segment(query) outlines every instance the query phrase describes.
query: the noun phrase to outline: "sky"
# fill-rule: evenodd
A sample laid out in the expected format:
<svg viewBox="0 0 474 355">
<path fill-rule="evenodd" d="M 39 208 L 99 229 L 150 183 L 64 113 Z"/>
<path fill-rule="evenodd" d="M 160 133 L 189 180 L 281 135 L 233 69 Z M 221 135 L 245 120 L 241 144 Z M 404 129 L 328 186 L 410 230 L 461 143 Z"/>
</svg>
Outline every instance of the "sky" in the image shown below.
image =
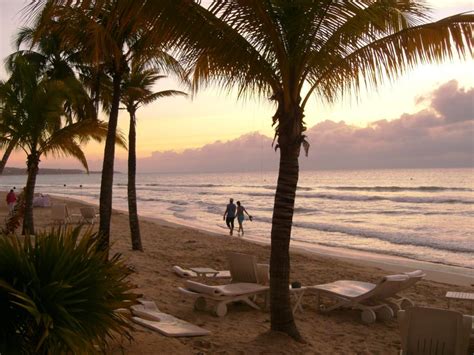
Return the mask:
<svg viewBox="0 0 474 355">
<path fill-rule="evenodd" d="M 392 83 L 387 83 L 376 91 L 364 92 L 357 96 L 338 101 L 330 105 L 315 98 L 307 105 L 305 120 L 309 129 L 308 134 L 313 151 L 308 159 L 302 159 L 302 167 L 314 168 L 427 167 L 473 166 L 473 132 L 474 66 L 472 61 L 462 62 L 455 60 L 444 64 L 420 66 Z M 198 93 L 196 97 L 163 99 L 138 110 L 137 143 L 138 171 L 182 171 L 186 165 L 186 171 L 206 170 L 210 171 L 234 169 L 225 164 L 225 153 L 221 164 L 206 165 L 210 156 L 214 156 L 216 163 L 219 150 L 233 156 L 240 156 L 243 148 L 256 149 L 249 157 L 244 169 L 263 169 L 265 160 L 273 170 L 277 156 L 271 148 L 272 127 L 270 122 L 275 109 L 268 101 L 253 99 L 238 101 L 235 92 L 227 93 L 209 88 Z M 22 23 L 22 18 L 19 12 L 27 2 L 23 0 L 0 0 L 0 57 L 4 58 L 13 51 L 12 41 L 15 33 Z M 474 9 L 473 1 L 457 0 L 432 0 L 428 2 L 434 10 L 435 19 Z M 437 162 L 423 150 L 422 140 L 418 141 L 419 147 L 401 144 L 398 151 L 381 137 L 385 134 L 399 134 L 398 141 L 409 139 L 421 132 L 428 141 L 423 141 L 444 157 Z M 85 149 L 91 169 L 100 169 L 103 147 L 97 144 L 89 144 Z M 80 164 L 70 159 L 42 159 L 41 167 L 80 168 Z M 453 124 L 457 103 L 453 98 L 462 100 L 467 117 Z M 186 91 L 171 79 L 166 79 L 156 85 L 156 90 L 177 89 Z M 19 151 L 12 156 L 7 166 L 23 167 L 25 163 L 25 155 Z M 116 168 L 126 170 L 125 160 L 127 155 L 125 150 L 117 148 Z M 122 111 L 119 117 L 119 129 L 128 134 L 128 116 Z M 382 164 L 377 154 L 385 151 L 394 157 Z M 0 79 L 6 79 L 5 71 L 0 67 Z M 450 100 L 443 101 L 444 94 L 452 95 Z M 431 122 L 430 128 L 422 126 L 422 122 Z M 191 169 L 190 162 L 200 162 Z M 403 154 L 411 156 L 412 160 L 404 158 Z M 463 141 L 456 134 L 462 135 Z M 410 146 L 413 151 L 406 151 Z"/>
</svg>

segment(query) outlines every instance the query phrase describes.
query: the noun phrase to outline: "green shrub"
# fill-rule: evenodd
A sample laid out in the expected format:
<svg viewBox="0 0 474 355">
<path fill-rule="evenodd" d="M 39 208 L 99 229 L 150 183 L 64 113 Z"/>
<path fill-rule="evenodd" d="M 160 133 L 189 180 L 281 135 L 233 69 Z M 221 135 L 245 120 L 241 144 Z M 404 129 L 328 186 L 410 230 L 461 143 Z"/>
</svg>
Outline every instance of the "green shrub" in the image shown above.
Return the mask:
<svg viewBox="0 0 474 355">
<path fill-rule="evenodd" d="M 89 232 L 81 233 L 79 227 L 72 230 L 59 229 L 38 235 L 33 240 L 27 237 L 23 241 L 13 236 L 0 236 L 0 354 L 23 354 L 92 353 L 96 351 L 94 344 L 100 347 L 108 340 L 120 336 L 124 336 L 131 340 L 130 326 L 124 316 L 116 312 L 116 309 L 129 306 L 135 302 L 137 295 L 131 292 L 133 285 L 127 280 L 131 272 L 118 254 L 106 261 L 103 252 L 97 252 L 96 235 Z"/>
</svg>

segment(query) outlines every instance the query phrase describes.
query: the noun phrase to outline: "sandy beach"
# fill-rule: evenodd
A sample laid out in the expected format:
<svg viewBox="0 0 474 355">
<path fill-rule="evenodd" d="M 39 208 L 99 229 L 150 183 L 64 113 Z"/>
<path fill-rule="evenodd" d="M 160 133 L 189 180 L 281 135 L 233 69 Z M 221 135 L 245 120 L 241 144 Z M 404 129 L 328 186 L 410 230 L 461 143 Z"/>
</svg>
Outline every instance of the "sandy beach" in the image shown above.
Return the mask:
<svg viewBox="0 0 474 355">
<path fill-rule="evenodd" d="M 228 314 L 222 318 L 215 317 L 209 312 L 193 311 L 193 301 L 179 293 L 177 287 L 182 286 L 185 281 L 171 272 L 172 266 L 192 267 L 207 266 L 220 270 L 227 269 L 226 252 L 236 251 L 257 255 L 259 263 L 269 263 L 270 246 L 250 242 L 239 238 L 209 233 L 153 219 L 141 219 L 141 229 L 144 252 L 132 252 L 129 234 L 128 217 L 124 212 L 113 211 L 111 231 L 112 253 L 121 253 L 135 270 L 132 279 L 137 286 L 136 292 L 143 294 L 144 298 L 154 300 L 162 311 L 210 330 L 212 334 L 204 337 L 188 338 L 168 338 L 139 326 L 135 327 L 133 343 L 110 344 L 110 353 L 143 354 L 204 354 L 208 353 L 229 354 L 397 354 L 400 348 L 398 325 L 396 319 L 385 322 L 381 321 L 368 325 L 361 323 L 359 311 L 335 311 L 329 314 L 321 314 L 316 311 L 314 295 L 306 294 L 302 302 L 304 311 L 295 313 L 296 322 L 307 344 L 300 344 L 281 334 L 268 333 L 270 316 L 268 312 L 257 311 L 240 304 L 230 306 Z M 333 254 L 329 256 L 295 248 L 291 257 L 291 281 L 299 281 L 303 285 L 314 285 L 342 279 L 349 279 L 373 282 L 397 268 L 395 264 L 382 270 L 383 265 L 374 261 L 367 263 L 348 258 L 338 258 Z M 447 302 L 444 296 L 447 291 L 473 291 L 473 286 L 468 284 L 469 278 L 455 279 L 441 270 L 431 270 L 439 275 L 434 278 L 445 282 L 434 281 L 429 277 L 403 293 L 419 304 L 447 309 Z M 36 229 L 50 227 L 50 208 L 35 208 L 34 212 Z M 471 310 L 469 303 L 451 302 L 451 308 L 469 314 Z M 79 215 L 79 209 L 84 203 L 68 199 L 69 212 Z M 6 206 L 2 204 L 0 215 L 2 222 L 6 213 Z M 59 200 L 53 197 L 53 203 Z"/>
</svg>

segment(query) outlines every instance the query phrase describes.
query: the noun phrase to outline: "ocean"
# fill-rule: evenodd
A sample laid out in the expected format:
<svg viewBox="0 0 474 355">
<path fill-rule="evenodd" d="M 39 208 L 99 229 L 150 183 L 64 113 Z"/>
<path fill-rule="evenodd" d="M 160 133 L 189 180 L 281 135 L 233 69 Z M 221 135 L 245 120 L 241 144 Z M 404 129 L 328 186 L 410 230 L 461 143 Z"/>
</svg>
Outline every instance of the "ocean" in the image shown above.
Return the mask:
<svg viewBox="0 0 474 355">
<path fill-rule="evenodd" d="M 474 169 L 412 169 L 406 170 L 312 171 L 301 171 L 295 209 L 292 242 L 300 245 L 334 247 L 392 256 L 400 256 L 411 259 L 474 269 L 473 219 L 474 215 Z M 270 237 L 272 210 L 277 176 L 277 172 L 257 172 L 253 173 L 187 174 L 137 174 L 137 190 L 139 214 L 218 233 L 228 234 L 222 216 L 229 198 L 240 201 L 254 218 L 252 222 L 248 220 L 244 221 L 245 237 L 259 241 L 269 241 Z M 100 175 L 38 175 L 36 192 L 74 198 L 97 204 L 99 199 Z M 127 211 L 127 174 L 116 174 L 114 178 L 114 191 L 113 208 Z M 0 190 L 6 191 L 14 186 L 19 189 L 26 183 L 26 176 L 1 176 L 0 181 Z"/>
</svg>

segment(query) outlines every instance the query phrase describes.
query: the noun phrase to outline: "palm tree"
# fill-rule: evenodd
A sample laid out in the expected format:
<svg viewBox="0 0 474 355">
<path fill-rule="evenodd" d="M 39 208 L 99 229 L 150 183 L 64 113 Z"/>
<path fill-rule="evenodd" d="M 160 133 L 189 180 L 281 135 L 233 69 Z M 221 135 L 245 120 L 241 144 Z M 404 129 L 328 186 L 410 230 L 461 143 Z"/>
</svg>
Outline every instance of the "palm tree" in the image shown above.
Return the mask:
<svg viewBox="0 0 474 355">
<path fill-rule="evenodd" d="M 158 80 L 167 77 L 160 74 L 159 70 L 155 68 L 146 68 L 145 64 L 138 62 L 132 63 L 130 72 L 125 75 L 121 90 L 121 101 L 130 116 L 128 147 L 128 185 L 127 190 L 128 194 L 129 216 L 129 221 L 131 233 L 132 249 L 143 251 L 140 233 L 137 208 L 136 189 L 136 111 L 142 106 L 153 102 L 158 99 L 168 97 L 187 94 L 183 92 L 174 90 L 168 90 L 153 92 L 153 86 Z"/>
<path fill-rule="evenodd" d="M 92 104 L 82 84 L 77 78 L 74 72 L 74 67 L 77 57 L 77 53 L 73 51 L 66 52 L 60 46 L 60 40 L 55 34 L 49 34 L 41 38 L 35 43 L 34 38 L 35 30 L 30 27 L 25 27 L 20 29 L 16 37 L 16 41 L 17 52 L 9 56 L 7 65 L 11 67 L 13 65 L 12 61 L 19 56 L 23 57 L 27 62 L 32 63 L 42 68 L 44 75 L 50 79 L 59 80 L 66 82 L 68 87 L 74 87 L 74 95 L 71 95 L 65 103 L 66 112 L 71 121 L 73 114 L 78 119 L 93 118 L 96 113 Z M 6 130 L 0 139 L 0 146 L 7 147 L 0 162 L 0 175 L 2 174 L 9 157 L 16 147 L 18 139 L 15 135 L 17 132 L 10 130 L 13 126 L 5 122 L 2 126 L 2 121 L 15 119 L 12 115 L 14 111 L 6 111 L 2 112 L 4 105 L 8 105 L 8 100 L 16 101 L 16 96 L 15 91 L 11 84 L 4 82 L 0 82 L 0 125 L 0 133 L 2 127 Z M 25 45 L 29 49 L 20 49 Z"/>
<path fill-rule="evenodd" d="M 0 174 L 1 176 L 11 153 L 16 149 L 17 137 L 16 132 L 12 128 L 10 124 L 11 120 L 15 120 L 16 112 L 13 110 L 9 109 L 11 102 L 15 100 L 15 93 L 12 86 L 6 82 L 2 81 L 0 83 L 0 148 L 5 149 L 0 164 Z"/>
<path fill-rule="evenodd" d="M 307 151 L 309 145 L 305 139 L 304 111 L 311 95 L 315 94 L 331 103 L 342 94 L 355 94 L 364 87 L 377 87 L 384 81 L 394 79 L 420 63 L 438 62 L 456 55 L 463 57 L 471 56 L 473 14 L 462 14 L 429 23 L 429 9 L 420 1 L 393 1 L 371 0 L 349 1 L 315 0 L 213 0 L 206 12 L 197 2 L 185 0 L 140 1 L 158 33 L 166 30 L 175 45 L 179 46 L 183 57 L 194 70 L 194 88 L 212 83 L 228 89 L 237 86 L 239 95 L 254 94 L 270 98 L 276 105 L 276 111 L 272 119 L 276 129 L 276 145 L 280 153 L 280 161 L 272 222 L 270 272 L 271 329 L 288 333 L 296 339 L 301 339 L 291 312 L 288 286 L 289 282 L 290 260 L 289 251 L 296 190 L 299 176 L 298 162 L 301 146 Z"/>
<path fill-rule="evenodd" d="M 74 88 L 69 87 L 64 81 L 50 79 L 45 75 L 42 66 L 32 62 L 16 52 L 9 61 L 8 70 L 12 73 L 7 83 L 12 86 L 15 93 L 15 99 L 11 99 L 5 107 L 4 112 L 15 112 L 14 119 L 8 120 L 8 129 L 15 134 L 17 141 L 15 145 L 27 154 L 27 171 L 28 175 L 25 191 L 25 213 L 23 225 L 23 234 L 34 234 L 33 207 L 33 197 L 40 160 L 41 156 L 71 156 L 77 158 L 88 171 L 88 165 L 80 145 L 91 139 L 99 141 L 104 137 L 107 131 L 107 125 L 94 118 L 71 121 L 65 104 L 74 94 Z M 117 140 L 123 144 L 123 139 Z"/>
<path fill-rule="evenodd" d="M 99 247 L 104 250 L 108 250 L 110 235 L 110 223 L 112 208 L 112 193 L 114 168 L 115 144 L 122 80 L 129 70 L 129 66 L 134 56 L 138 55 L 142 58 L 150 58 L 158 68 L 166 68 L 184 78 L 184 74 L 176 60 L 162 49 L 160 43 L 149 41 L 150 27 L 143 19 L 143 9 L 132 2 L 120 2 L 115 1 L 97 2 L 76 2 L 51 0 L 33 4 L 32 13 L 43 3 L 47 3 L 37 21 L 38 25 L 35 39 L 41 38 L 45 33 L 56 33 L 61 39 L 62 48 L 74 49 L 81 53 L 81 60 L 83 64 L 104 70 L 112 79 L 112 96 L 109 115 L 107 136 L 105 146 L 101 180 L 100 201 Z M 98 70 L 95 70 L 96 76 L 99 76 Z"/>
<path fill-rule="evenodd" d="M 288 333 L 296 339 L 301 339 L 291 312 L 288 287 L 290 266 L 289 249 L 296 191 L 299 175 L 298 161 L 302 144 L 306 151 L 309 146 L 305 139 L 304 109 L 313 93 L 332 103 L 342 94 L 356 94 L 364 87 L 376 88 L 386 81 L 395 79 L 420 63 L 440 62 L 456 55 L 466 58 L 472 55 L 472 25 L 474 18 L 472 13 L 459 14 L 431 23 L 428 9 L 421 0 L 394 1 L 378 0 L 339 1 L 327 0 L 213 0 L 207 10 L 196 0 L 144 0 L 120 2 L 123 9 L 135 7 L 153 28 L 156 41 L 166 40 L 180 49 L 184 60 L 194 69 L 194 90 L 203 85 L 214 83 L 225 89 L 238 88 L 239 96 L 254 94 L 270 98 L 276 104 L 276 111 L 272 119 L 276 129 L 276 145 L 280 154 L 280 161 L 272 222 L 270 272 L 271 329 Z M 97 7 L 108 1 L 95 0 Z"/>
</svg>

